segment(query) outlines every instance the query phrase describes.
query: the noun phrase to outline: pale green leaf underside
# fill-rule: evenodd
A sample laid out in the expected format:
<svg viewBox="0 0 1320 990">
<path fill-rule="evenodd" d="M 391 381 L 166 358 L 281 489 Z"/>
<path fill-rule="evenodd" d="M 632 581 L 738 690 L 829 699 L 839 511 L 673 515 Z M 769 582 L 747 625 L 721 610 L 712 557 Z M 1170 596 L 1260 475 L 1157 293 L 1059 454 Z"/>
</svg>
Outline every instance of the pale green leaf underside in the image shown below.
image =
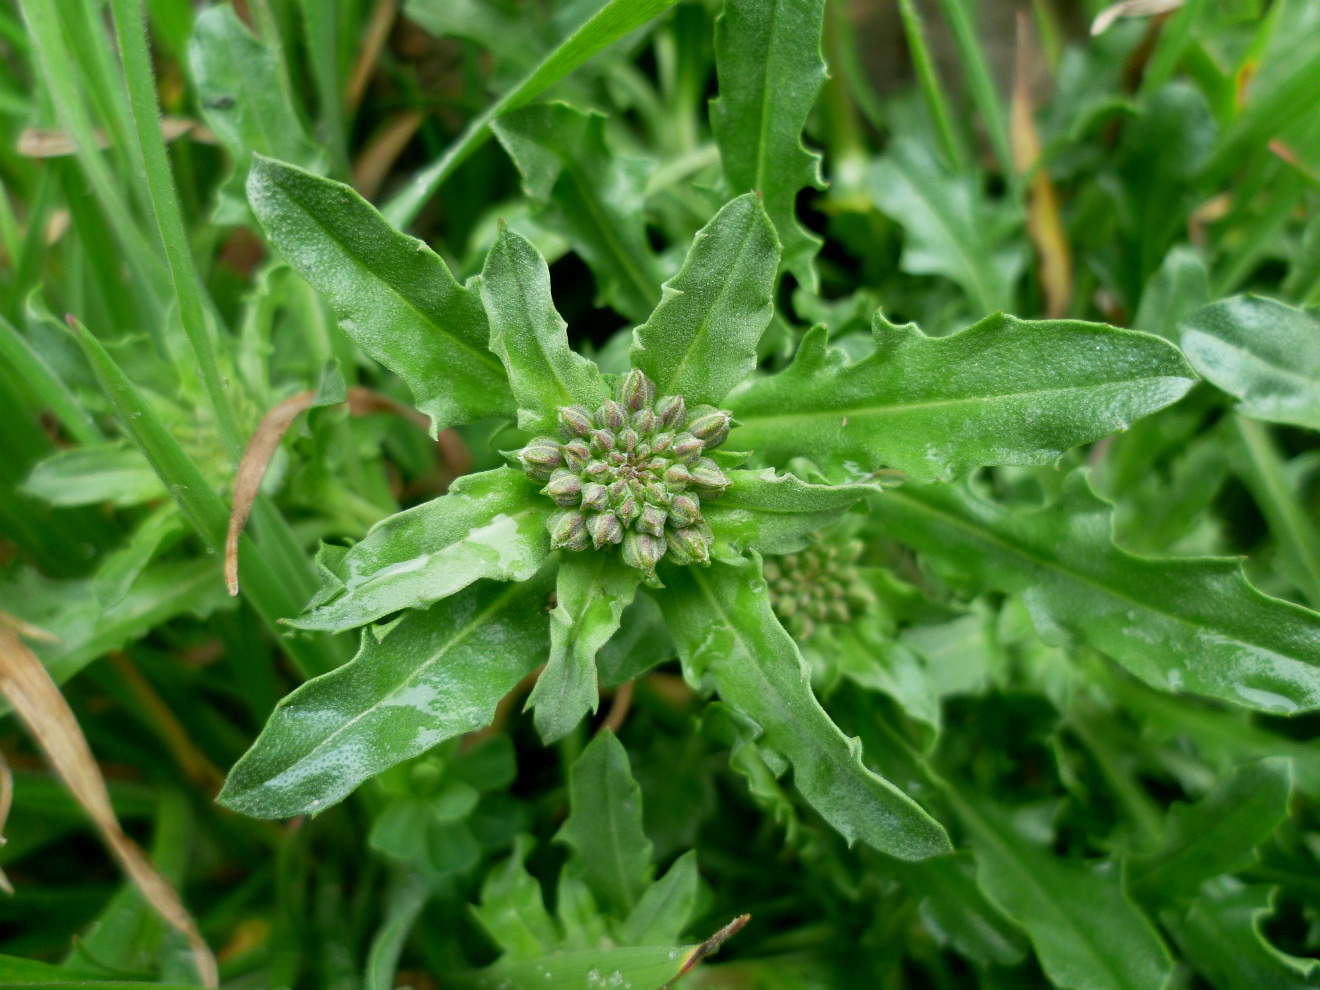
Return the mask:
<svg viewBox="0 0 1320 990">
<path fill-rule="evenodd" d="M 95 505 L 108 502 L 120 507 L 134 506 L 164 498 L 168 494 L 162 482 L 139 448 L 128 439 L 81 446 L 59 451 L 35 465 L 18 490 L 57 506 Z"/>
<path fill-rule="evenodd" d="M 812 532 L 834 521 L 859 500 L 878 491 L 875 486 L 862 484 L 833 486 L 809 484 L 791 475 L 779 475 L 769 468 L 757 471 L 735 470 L 727 473 L 733 483 L 717 500 L 702 504 L 702 510 L 717 539 L 726 542 L 738 553 L 751 548 L 761 553 L 780 554 L 795 552 L 810 543 Z"/>
</svg>

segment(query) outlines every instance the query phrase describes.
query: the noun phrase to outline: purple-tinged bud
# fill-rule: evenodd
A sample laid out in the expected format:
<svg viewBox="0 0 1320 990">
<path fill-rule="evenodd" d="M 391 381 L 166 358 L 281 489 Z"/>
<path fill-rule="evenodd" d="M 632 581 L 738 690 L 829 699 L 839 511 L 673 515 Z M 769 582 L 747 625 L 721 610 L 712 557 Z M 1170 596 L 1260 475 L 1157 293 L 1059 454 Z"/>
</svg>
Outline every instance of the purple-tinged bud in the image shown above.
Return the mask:
<svg viewBox="0 0 1320 990">
<path fill-rule="evenodd" d="M 643 408 L 633 413 L 631 420 L 632 426 L 638 433 L 644 436 L 648 436 L 654 432 L 658 421 L 654 412 L 648 408 Z"/>
<path fill-rule="evenodd" d="M 673 462 L 670 458 L 659 456 L 652 456 L 641 466 L 647 471 L 651 473 L 657 478 L 662 477 L 664 473 Z"/>
<path fill-rule="evenodd" d="M 577 511 L 571 511 L 563 514 L 551 529 L 552 545 L 555 549 L 564 548 L 577 551 L 586 550 L 590 544 L 590 536 L 586 529 L 586 520 L 582 513 Z"/>
<path fill-rule="evenodd" d="M 585 477 L 595 481 L 602 482 L 609 476 L 610 470 L 609 466 L 605 461 L 599 460 L 590 460 L 583 469 L 582 473 Z"/>
<path fill-rule="evenodd" d="M 629 484 L 630 490 L 634 498 L 640 503 L 646 499 L 647 489 L 642 481 L 635 477 L 629 480 Z"/>
<path fill-rule="evenodd" d="M 542 493 L 548 495 L 561 507 L 570 507 L 577 504 L 583 486 L 580 478 L 570 471 L 561 468 L 554 471 L 548 484 L 542 489 Z"/>
<path fill-rule="evenodd" d="M 649 457 L 651 453 L 651 443 L 644 438 L 638 445 L 635 451 L 635 457 L 638 461 L 642 461 Z"/>
<path fill-rule="evenodd" d="M 668 517 L 668 523 L 675 528 L 682 528 L 690 526 L 695 523 L 701 518 L 699 500 L 691 495 L 677 494 L 671 500 Z"/>
<path fill-rule="evenodd" d="M 587 520 L 587 528 L 596 549 L 601 549 L 606 543 L 619 544 L 623 538 L 623 528 L 619 520 L 613 513 L 601 512 L 591 515 Z"/>
<path fill-rule="evenodd" d="M 651 441 L 651 449 L 652 453 L 658 455 L 667 453 L 671 450 L 675 440 L 675 435 L 671 432 L 664 432 L 654 436 Z"/>
<path fill-rule="evenodd" d="M 626 374 L 620 383 L 619 390 L 620 399 L 629 409 L 635 411 L 651 405 L 655 401 L 656 393 L 656 387 L 653 381 L 641 371 L 633 369 Z"/>
<path fill-rule="evenodd" d="M 678 460 L 691 464 L 696 462 L 705 446 L 702 440 L 689 433 L 685 432 L 677 435 L 669 454 Z"/>
<path fill-rule="evenodd" d="M 566 438 L 579 437 L 585 437 L 591 432 L 593 424 L 590 411 L 582 405 L 574 405 L 566 407 L 558 407 L 557 411 L 558 427 L 560 431 Z"/>
<path fill-rule="evenodd" d="M 609 505 L 609 491 L 605 485 L 594 482 L 590 482 L 581 486 L 581 499 L 580 503 L 583 510 L 604 511 Z"/>
<path fill-rule="evenodd" d="M 637 521 L 636 527 L 639 531 L 659 537 L 664 535 L 664 527 L 667 516 L 666 510 L 651 504 L 647 504 L 643 508 L 641 515 Z"/>
<path fill-rule="evenodd" d="M 667 507 L 671 498 L 670 493 L 662 482 L 651 480 L 644 482 L 645 496 L 645 502 L 649 504 Z"/>
<path fill-rule="evenodd" d="M 628 497 L 631 491 L 630 483 L 628 479 L 621 478 L 611 483 L 608 487 L 609 498 L 612 504 L 617 505 L 621 503 L 624 498 Z"/>
<path fill-rule="evenodd" d="M 660 422 L 660 428 L 667 431 L 676 431 L 682 429 L 687 420 L 687 414 L 683 395 L 673 395 L 660 398 L 654 405 L 654 411 Z"/>
<path fill-rule="evenodd" d="M 664 482 L 671 491 L 680 492 L 684 490 L 691 484 L 693 479 L 688 467 L 683 462 L 671 464 L 664 472 Z"/>
<path fill-rule="evenodd" d="M 519 459 L 527 475 L 537 480 L 548 481 L 554 470 L 562 466 L 564 462 L 561 444 L 555 439 L 548 437 L 536 437 L 518 452 Z"/>
<path fill-rule="evenodd" d="M 615 445 L 615 436 L 612 431 L 604 429 L 592 430 L 590 436 L 590 446 L 592 451 L 596 453 L 602 453 L 613 450 Z"/>
<path fill-rule="evenodd" d="M 625 564 L 648 573 L 652 572 L 659 561 L 664 555 L 666 550 L 666 542 L 663 537 L 657 537 L 629 529 L 624 536 L 622 547 L 622 558 Z"/>
<path fill-rule="evenodd" d="M 673 561 L 680 564 L 709 563 L 709 542 L 703 533 L 695 526 L 676 529 L 671 529 L 666 533 L 669 553 Z"/>
<path fill-rule="evenodd" d="M 836 622 L 843 623 L 847 623 L 851 617 L 850 610 L 845 602 L 836 600 L 829 603 L 828 610 L 829 618 Z"/>
<path fill-rule="evenodd" d="M 621 449 L 631 454 L 634 452 L 640 440 L 640 436 L 631 427 L 626 427 L 618 433 L 617 441 Z"/>
<path fill-rule="evenodd" d="M 633 523 L 641 513 L 640 501 L 629 493 L 615 508 L 615 514 L 625 526 Z"/>
<path fill-rule="evenodd" d="M 693 486 L 701 498 L 715 500 L 733 483 L 710 458 L 702 457 L 691 473 Z"/>
<path fill-rule="evenodd" d="M 694 411 L 687 425 L 687 431 L 702 440 L 708 450 L 717 447 L 727 439 L 730 429 L 731 417 L 727 412 L 706 406 Z"/>
<path fill-rule="evenodd" d="M 616 468 L 622 467 L 628 463 L 629 457 L 625 452 L 616 449 L 605 455 L 605 461 Z"/>
<path fill-rule="evenodd" d="M 582 439 L 575 439 L 563 445 L 562 450 L 565 463 L 569 470 L 580 472 L 585 466 L 590 458 L 590 448 Z"/>
<path fill-rule="evenodd" d="M 601 429 L 615 431 L 621 429 L 628 420 L 628 411 L 623 405 L 616 401 L 607 399 L 598 409 L 595 414 L 596 425 Z"/>
</svg>

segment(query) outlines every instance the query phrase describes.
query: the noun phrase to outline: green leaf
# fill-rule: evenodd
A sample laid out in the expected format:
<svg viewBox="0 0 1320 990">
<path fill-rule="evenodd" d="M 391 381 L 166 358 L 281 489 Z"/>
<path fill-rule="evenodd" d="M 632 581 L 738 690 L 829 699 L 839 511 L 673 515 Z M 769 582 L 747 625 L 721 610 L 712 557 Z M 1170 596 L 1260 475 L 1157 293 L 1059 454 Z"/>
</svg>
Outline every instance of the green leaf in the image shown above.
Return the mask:
<svg viewBox="0 0 1320 990">
<path fill-rule="evenodd" d="M 706 569 L 666 567 L 663 576 L 668 589 L 660 600 L 690 680 L 713 684 L 724 703 L 758 727 L 757 747 L 774 753 L 794 766 L 793 782 L 805 799 L 850 842 L 859 839 L 878 850 L 901 859 L 920 859 L 950 850 L 944 829 L 905 794 L 863 765 L 859 741 L 849 740 L 829 718 L 812 694 L 806 665 L 793 640 L 774 618 L 757 558 L 739 568 L 717 562 Z"/>
<path fill-rule="evenodd" d="M 677 859 L 662 878 L 649 886 L 618 930 L 620 940 L 626 945 L 674 945 L 693 919 L 697 906 L 700 877 L 698 871 L 697 854 L 695 850 L 689 850 Z"/>
<path fill-rule="evenodd" d="M 73 439 L 82 444 L 94 444 L 102 440 L 101 433 L 93 420 L 61 379 L 48 365 L 42 354 L 5 319 L 0 315 L 0 358 L 7 362 L 20 380 L 39 397 L 40 401 L 55 414 Z"/>
<path fill-rule="evenodd" d="M 964 797 L 946 789 L 976 848 L 979 884 L 993 903 L 1025 928 L 1044 972 L 1055 985 L 1070 990 L 1161 990 L 1173 969 L 1169 954 L 1149 920 L 1125 896 L 1118 871 L 1112 863 L 1093 865 L 1061 859 L 1019 837 L 1004 812 L 981 804 L 973 808 Z"/>
<path fill-rule="evenodd" d="M 111 608 L 123 600 L 139 576 L 159 553 L 176 543 L 186 532 L 186 527 L 173 502 L 165 502 L 142 521 L 122 546 L 106 555 L 97 569 L 93 586 L 96 599 L 103 608 Z"/>
<path fill-rule="evenodd" d="M 129 507 L 164 498 L 168 494 L 159 478 L 138 447 L 128 439 L 62 450 L 37 463 L 18 490 L 57 506 L 93 505 L 108 502 L 119 507 Z"/>
<path fill-rule="evenodd" d="M 367 956 L 363 976 L 363 990 L 393 990 L 398 960 L 410 933 L 432 894 L 431 884 L 419 874 L 408 873 L 391 884 L 384 897 L 384 917 L 372 940 Z"/>
<path fill-rule="evenodd" d="M 1021 930 L 989 902 L 975 882 L 975 860 L 969 853 L 962 852 L 949 856 L 939 856 L 903 868 L 901 876 L 919 899 L 918 914 L 927 929 L 939 944 L 949 946 L 967 958 L 982 965 L 1014 966 L 1023 960 L 1026 950 L 1026 942 Z"/>
<path fill-rule="evenodd" d="M 616 553 L 589 550 L 563 553 L 558 575 L 556 608 L 550 614 L 550 656 L 527 701 L 527 707 L 535 709 L 534 722 L 544 743 L 553 743 L 573 730 L 588 710 L 594 712 L 599 704 L 595 655 L 619 627 L 622 611 L 631 602 L 643 572 L 624 564 Z"/>
<path fill-rule="evenodd" d="M 679 975 L 694 950 L 693 946 L 638 946 L 606 948 L 560 953 L 544 958 L 515 961 L 511 958 L 502 959 L 474 976 L 456 976 L 453 984 L 462 990 L 577 990 L 610 985 L 608 981 L 616 980 L 619 987 L 649 988 L 666 987 Z"/>
<path fill-rule="evenodd" d="M 831 486 L 805 483 L 792 475 L 777 475 L 773 469 L 767 468 L 759 471 L 737 470 L 727 472 L 732 484 L 716 501 L 702 503 L 702 511 L 717 539 L 726 542 L 738 553 L 750 548 L 764 554 L 785 554 L 800 550 L 812 542 L 810 534 L 834 521 L 859 500 L 879 491 L 878 487 L 865 484 Z"/>
<path fill-rule="evenodd" d="M 820 172 L 821 156 L 802 147 L 801 132 L 827 74 L 820 47 L 825 0 L 726 0 L 715 25 L 715 51 L 720 95 L 710 103 L 711 128 L 719 147 L 727 185 L 733 193 L 759 192 L 784 248 L 782 267 L 792 272 L 798 283 L 814 293 L 820 284 L 813 261 L 823 241 L 797 221 L 795 200 L 802 187 L 826 188 Z"/>
<path fill-rule="evenodd" d="M 578 873 L 609 911 L 621 919 L 628 916 L 652 880 L 652 846 L 642 827 L 642 793 L 632 775 L 626 750 L 607 726 L 598 733 L 569 770 L 570 814 L 554 838 L 573 847 Z"/>
<path fill-rule="evenodd" d="M 487 876 L 482 888 L 480 905 L 472 908 L 473 913 L 505 952 L 504 962 L 539 958 L 551 952 L 560 940 L 560 932 L 545 907 L 539 882 L 526 871 L 524 863 L 535 841 L 530 835 L 518 835 L 515 839 L 513 852 L 502 865 L 492 870 Z"/>
<path fill-rule="evenodd" d="M 984 464 L 1053 464 L 1067 449 L 1125 428 L 1136 419 L 1176 401 L 1190 389 L 1195 377 L 1175 348 L 1154 336 L 1078 321 L 1027 321 L 996 313 L 949 337 L 927 338 L 915 324 L 892 325 L 878 311 L 874 319 L 875 353 L 850 363 L 842 350 L 829 348 L 823 326 L 807 333 L 790 368 L 774 376 L 753 379 L 728 398 L 739 426 L 728 443 L 779 463 L 798 455 L 860 475 L 883 466 L 897 468 L 918 481 L 947 480 Z"/>
<path fill-rule="evenodd" d="M 364 633 L 360 651 L 350 663 L 306 683 L 282 699 L 254 745 L 233 767 L 218 800 L 226 806 L 254 817 L 279 818 L 323 810 L 349 794 L 358 783 L 447 739 L 489 725 L 499 700 L 542 661 L 549 646 L 545 602 L 550 589 L 550 573 L 544 572 L 530 581 L 508 584 L 481 582 L 421 612 L 408 613 L 380 642 L 369 632 Z"/>
<path fill-rule="evenodd" d="M 1189 247 L 1178 245 L 1169 251 L 1159 269 L 1148 280 L 1132 323 L 1133 329 L 1161 336 L 1176 343 L 1180 323 L 1210 300 L 1211 294 L 1208 272 L 1198 253 Z"/>
<path fill-rule="evenodd" d="M 1146 903 L 1173 903 L 1194 896 L 1203 882 L 1221 874 L 1239 871 L 1257 862 L 1255 850 L 1287 815 L 1291 784 L 1291 769 L 1287 758 L 1275 757 L 1239 767 L 1196 805 L 1176 803 L 1169 810 L 1163 843 L 1157 851 L 1128 857 L 1124 866 L 1128 892 L 1135 898 Z"/>
<path fill-rule="evenodd" d="M 253 158 L 247 189 L 250 204 L 273 244 L 290 264 L 336 307 L 343 329 L 368 354 L 409 383 L 419 408 L 432 418 L 434 430 L 487 417 L 512 415 L 513 403 L 502 366 L 488 348 L 490 332 L 477 292 L 458 284 L 442 260 L 425 243 L 394 230 L 375 209 L 349 187 L 257 154 Z"/>
<path fill-rule="evenodd" d="M 1239 411 L 1253 418 L 1320 429 L 1320 322 L 1306 312 L 1262 297 L 1239 296 L 1216 302 L 1193 313 L 1181 325 L 1181 345 L 1193 367 L 1210 382 L 1240 401 Z"/>
<path fill-rule="evenodd" d="M 609 305 L 633 322 L 643 322 L 660 300 L 660 270 L 647 240 L 644 205 L 648 167 L 642 162 L 613 155 L 605 145 L 604 115 L 583 112 L 562 103 L 536 104 L 510 112 L 492 123 L 493 131 L 520 171 L 525 192 L 536 206 L 534 217 L 540 225 L 564 238 L 593 272 L 599 304 Z"/>
<path fill-rule="evenodd" d="M 499 62 L 520 67 L 526 66 L 542 53 L 544 42 L 534 9 L 507 10 L 494 0 L 407 0 L 403 12 L 405 17 L 436 37 L 458 37 L 470 39 L 492 53 Z"/>
<path fill-rule="evenodd" d="M 778 260 L 776 233 L 757 196 L 749 193 L 727 202 L 696 236 L 680 271 L 664 285 L 662 300 L 645 324 L 635 330 L 630 362 L 656 382 L 659 395 L 683 394 L 690 409 L 702 404 L 716 404 L 757 365 L 757 344 L 772 315 L 772 292 Z"/>
<path fill-rule="evenodd" d="M 608 394 L 595 363 L 569 349 L 565 324 L 553 304 L 547 263 L 535 246 L 506 225 L 501 225 L 495 242 L 487 257 L 480 282 L 481 294 L 489 320 L 489 349 L 503 362 L 518 409 L 518 427 L 531 433 L 555 433 L 557 407 L 581 404 L 594 410 Z"/>
<path fill-rule="evenodd" d="M 618 630 L 598 652 L 596 662 L 602 685 L 609 687 L 615 687 L 635 678 L 658 664 L 676 658 L 677 651 L 655 598 L 643 590 L 636 594 L 632 603 L 622 613 Z"/>
<path fill-rule="evenodd" d="M 202 116 L 232 159 L 232 173 L 222 186 L 214 222 L 221 224 L 247 223 L 249 216 L 245 186 L 254 152 L 319 173 L 326 170 L 325 155 L 308 134 L 298 114 L 280 45 L 255 38 L 228 4 L 208 8 L 198 16 L 188 55 Z"/>
<path fill-rule="evenodd" d="M 445 495 L 384 519 L 336 563 L 327 589 L 312 610 L 288 623 L 302 629 L 342 630 L 357 627 L 403 608 L 419 608 L 452 594 L 479 579 L 523 581 L 535 574 L 551 551 L 546 522 L 554 504 L 537 494 L 537 484 L 515 469 L 502 467 L 457 479 Z"/>
<path fill-rule="evenodd" d="M 912 547 L 943 572 L 966 576 L 978 586 L 1021 595 L 1039 632 L 1050 641 L 1078 640 L 1100 649 L 1150 685 L 1169 691 L 1187 691 L 1274 713 L 1294 713 L 1320 706 L 1320 614 L 1262 594 L 1247 582 L 1238 558 L 1141 558 L 1112 543 L 1112 506 L 1095 495 L 1084 470 L 1068 476 L 1057 501 L 1043 508 L 1010 509 L 977 496 L 968 485 L 896 488 L 870 501 L 871 507 L 888 534 Z"/>
<path fill-rule="evenodd" d="M 982 195 L 972 174 L 952 175 L 925 146 L 901 137 L 867 171 L 866 186 L 880 210 L 903 225 L 906 237 L 900 268 L 912 274 L 946 276 L 963 289 L 976 312 L 987 313 L 1012 308 L 1015 284 L 1027 260 L 1017 233 L 1021 219 L 1013 206 L 988 202 Z"/>
</svg>

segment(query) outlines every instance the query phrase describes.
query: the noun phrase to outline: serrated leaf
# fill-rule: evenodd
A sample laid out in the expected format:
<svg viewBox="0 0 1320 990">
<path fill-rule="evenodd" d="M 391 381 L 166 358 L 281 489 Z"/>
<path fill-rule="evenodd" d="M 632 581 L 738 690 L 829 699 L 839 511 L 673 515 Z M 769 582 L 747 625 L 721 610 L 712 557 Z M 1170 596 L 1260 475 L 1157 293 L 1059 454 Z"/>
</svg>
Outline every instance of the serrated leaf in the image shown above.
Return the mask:
<svg viewBox="0 0 1320 990">
<path fill-rule="evenodd" d="M 1305 311 L 1271 300 L 1250 295 L 1221 300 L 1192 313 L 1180 326 L 1181 345 L 1193 367 L 1210 382 L 1239 400 L 1239 411 L 1253 418 L 1320 429 L 1320 321 Z"/>
<path fill-rule="evenodd" d="M 690 923 L 696 908 L 700 880 L 695 850 L 690 850 L 676 859 L 662 878 L 649 886 L 618 930 L 619 938 L 626 945 L 674 945 Z"/>
<path fill-rule="evenodd" d="M 703 502 L 702 511 L 717 539 L 726 542 L 738 553 L 750 548 L 765 554 L 782 554 L 796 552 L 812 542 L 811 533 L 836 520 L 859 500 L 878 491 L 876 486 L 861 484 L 832 486 L 805 483 L 791 474 L 780 475 L 768 468 L 759 471 L 735 470 L 727 474 L 733 484 L 715 501 Z"/>
<path fill-rule="evenodd" d="M 1004 811 L 984 805 L 972 806 L 966 798 L 948 791 L 976 849 L 979 884 L 994 904 L 1025 928 L 1044 972 L 1056 986 L 1070 990 L 1161 990 L 1172 971 L 1171 957 L 1151 923 L 1125 896 L 1115 863 L 1093 865 L 1058 858 L 1045 849 L 1032 845 L 1019 836 Z"/>
<path fill-rule="evenodd" d="M 538 485 L 520 471 L 503 467 L 457 479 L 447 494 L 385 519 L 334 563 L 326 589 L 311 611 L 288 622 L 299 628 L 337 631 L 360 626 L 400 609 L 419 608 L 443 598 L 482 578 L 523 581 L 535 574 L 551 551 L 546 522 L 554 504 L 538 494 Z"/>
<path fill-rule="evenodd" d="M 758 198 L 749 192 L 726 203 L 704 228 L 698 232 L 680 271 L 663 286 L 663 298 L 645 324 L 635 330 L 630 362 L 656 382 L 659 395 L 683 394 L 690 409 L 702 404 L 716 404 L 757 365 L 757 344 L 772 316 L 772 292 L 778 260 L 778 244 L 775 231 Z"/>
<path fill-rule="evenodd" d="M 535 841 L 529 834 L 515 837 L 513 853 L 501 865 L 492 870 L 483 884 L 480 905 L 472 908 L 473 913 L 505 952 L 504 961 L 535 959 L 551 952 L 560 940 L 560 932 L 545 907 L 539 882 L 526 871 L 524 863 Z"/>
<path fill-rule="evenodd" d="M 1026 950 L 1026 941 L 1021 930 L 988 901 L 975 882 L 975 859 L 967 851 L 952 855 L 936 857 L 903 868 L 902 877 L 920 899 L 917 911 L 924 925 L 939 944 L 948 946 L 972 961 L 984 965 L 1014 966 L 1023 960 Z"/>
<path fill-rule="evenodd" d="M 162 482 L 141 451 L 131 440 L 121 440 L 71 448 L 57 452 L 37 463 L 18 490 L 57 506 L 94 505 L 107 502 L 119 507 L 129 507 L 164 498 L 168 494 Z"/>
<path fill-rule="evenodd" d="M 802 147 L 801 132 L 827 74 L 820 47 L 825 0 L 726 0 L 715 26 L 715 48 L 719 96 L 710 103 L 711 128 L 720 149 L 724 173 L 731 192 L 758 191 L 784 247 L 782 267 L 792 272 L 798 283 L 815 293 L 819 281 L 813 261 L 823 241 L 796 219 L 796 198 L 802 187 L 826 188 L 820 173 L 821 156 Z"/>
<path fill-rule="evenodd" d="M 518 427 L 529 432 L 554 433 L 556 429 L 556 407 L 582 404 L 593 411 L 608 394 L 595 363 L 570 350 L 564 322 L 552 303 L 548 266 L 538 250 L 526 239 L 503 224 L 487 257 L 481 279 L 481 295 L 490 325 L 489 349 L 503 362 L 518 409 Z"/>
<path fill-rule="evenodd" d="M 609 912 L 622 919 L 628 916 L 651 881 L 652 871 L 652 844 L 643 831 L 641 790 L 633 778 L 626 750 L 607 726 L 600 731 L 569 770 L 570 814 L 556 835 L 556 840 L 567 843 L 575 852 L 577 872 Z"/>
<path fill-rule="evenodd" d="M 756 747 L 792 764 L 794 784 L 805 799 L 850 842 L 859 839 L 878 850 L 901 859 L 920 859 L 950 850 L 944 829 L 904 793 L 863 766 L 859 742 L 847 738 L 829 718 L 812 694 L 807 667 L 796 645 L 772 613 L 758 558 L 739 568 L 716 562 L 708 568 L 666 568 L 662 575 L 667 588 L 660 601 L 690 680 L 712 683 L 724 703 L 760 728 Z"/>
<path fill-rule="evenodd" d="M 362 781 L 449 738 L 489 725 L 498 702 L 545 658 L 549 638 L 544 606 L 551 587 L 550 573 L 544 572 L 528 582 L 505 584 L 481 582 L 423 611 L 406 614 L 381 642 L 365 631 L 357 657 L 342 667 L 307 682 L 281 700 L 253 746 L 233 767 L 218 800 L 227 807 L 257 818 L 279 818 L 324 810 L 347 795 Z"/>
<path fill-rule="evenodd" d="M 643 162 L 611 154 L 604 141 L 604 115 L 583 112 L 561 103 L 528 105 L 494 120 L 491 128 L 520 171 L 524 190 L 535 205 L 534 217 L 540 225 L 564 238 L 592 270 L 599 300 L 634 322 L 644 321 L 660 300 L 661 273 L 647 239 L 645 224 L 645 190 L 648 168 Z"/>
<path fill-rule="evenodd" d="M 1194 896 L 1202 883 L 1216 876 L 1244 869 L 1257 861 L 1255 850 L 1287 815 L 1292 775 L 1288 759 L 1277 757 L 1241 766 L 1219 783 L 1211 793 L 1193 805 L 1176 803 L 1169 809 L 1162 846 L 1152 853 L 1130 856 L 1125 863 L 1125 877 L 1130 895 L 1144 903 L 1173 903 Z"/>
<path fill-rule="evenodd" d="M 1176 349 L 1158 337 L 1077 321 L 1026 321 L 997 313 L 950 337 L 928 338 L 914 324 L 892 325 L 877 311 L 873 327 L 877 350 L 860 361 L 849 362 L 843 351 L 828 347 L 825 328 L 814 328 L 804 339 L 791 366 L 775 376 L 753 379 L 729 397 L 728 404 L 741 426 L 730 436 L 729 447 L 751 450 L 777 463 L 799 455 L 861 475 L 883 466 L 898 468 L 917 481 L 947 480 L 983 464 L 1052 464 L 1071 447 L 1126 428 L 1133 421 L 1177 400 L 1189 390 L 1195 377 Z"/>
<path fill-rule="evenodd" d="M 418 408 L 432 417 L 433 431 L 492 416 L 512 416 L 513 402 L 501 361 L 488 350 L 489 330 L 477 291 L 459 284 L 441 259 L 425 243 L 394 230 L 375 209 L 348 186 L 255 154 L 246 189 L 252 208 L 273 244 L 291 265 L 335 306 L 344 330 L 364 351 L 404 379 L 412 389 Z"/>
</svg>

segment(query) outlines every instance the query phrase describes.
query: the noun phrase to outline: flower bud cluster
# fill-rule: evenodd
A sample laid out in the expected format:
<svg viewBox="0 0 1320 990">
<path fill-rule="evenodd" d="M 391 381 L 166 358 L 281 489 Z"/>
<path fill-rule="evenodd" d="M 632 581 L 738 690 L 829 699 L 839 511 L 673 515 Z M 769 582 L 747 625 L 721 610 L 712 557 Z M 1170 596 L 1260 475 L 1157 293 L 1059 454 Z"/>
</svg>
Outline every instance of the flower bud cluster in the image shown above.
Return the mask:
<svg viewBox="0 0 1320 990">
<path fill-rule="evenodd" d="M 542 490 L 562 508 L 550 520 L 553 547 L 579 550 L 619 543 L 624 563 L 650 574 L 664 555 L 679 564 L 708 563 L 713 536 L 701 513 L 701 501 L 717 499 L 732 482 L 706 453 L 723 443 L 730 431 L 731 414 L 706 405 L 688 411 L 682 395 L 657 397 L 655 384 L 643 372 L 632 370 L 619 383 L 616 399 L 608 399 L 594 412 L 579 405 L 558 408 L 558 437 L 538 436 L 517 453 L 527 476 L 547 483 Z"/>
<path fill-rule="evenodd" d="M 816 545 L 800 552 L 765 560 L 763 571 L 773 609 L 793 637 L 801 642 L 807 642 L 821 626 L 848 623 L 853 616 L 876 602 L 875 594 L 863 581 L 856 565 L 863 549 L 861 541 L 853 540 L 841 545 Z"/>
</svg>

